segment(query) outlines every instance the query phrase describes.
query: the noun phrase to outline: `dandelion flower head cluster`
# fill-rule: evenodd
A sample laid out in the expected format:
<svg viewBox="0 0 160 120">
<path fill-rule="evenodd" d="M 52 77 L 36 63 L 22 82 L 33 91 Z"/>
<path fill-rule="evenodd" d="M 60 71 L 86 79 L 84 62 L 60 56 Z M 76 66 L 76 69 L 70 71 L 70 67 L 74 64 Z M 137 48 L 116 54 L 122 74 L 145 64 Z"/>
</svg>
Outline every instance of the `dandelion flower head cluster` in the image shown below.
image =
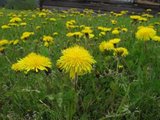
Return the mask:
<svg viewBox="0 0 160 120">
<path fill-rule="evenodd" d="M 143 27 L 139 27 L 138 31 L 136 33 L 136 38 L 139 40 L 147 41 L 151 39 L 156 35 L 156 31 L 151 27 L 145 27 L 141 26 Z"/>
<path fill-rule="evenodd" d="M 65 72 L 70 74 L 70 76 L 73 80 L 75 77 L 75 75 L 82 75 L 88 73 L 90 73 L 92 69 L 92 63 L 93 65 L 96 61 L 94 59 L 87 50 L 80 46 L 76 45 L 76 46 L 71 47 L 62 51 L 62 55 L 57 62 L 57 66 Z"/>
<path fill-rule="evenodd" d="M 22 40 L 26 40 L 27 39 L 32 35 L 34 35 L 34 32 L 24 32 L 21 37 Z"/>
<path fill-rule="evenodd" d="M 54 40 L 52 36 L 47 36 L 45 35 L 43 36 L 44 46 L 48 47 L 50 45 L 54 43 Z"/>
<path fill-rule="evenodd" d="M 48 58 L 44 56 L 42 56 L 38 54 L 32 52 L 32 53 L 29 54 L 25 57 L 19 60 L 18 61 L 18 62 L 13 64 L 12 67 L 13 70 L 18 71 L 23 71 L 27 73 L 27 72 L 31 71 L 35 71 L 37 72 L 41 70 L 42 71 L 48 71 L 48 68 L 51 68 L 51 60 Z"/>
<path fill-rule="evenodd" d="M 114 50 L 114 46 L 113 43 L 107 42 L 108 41 L 104 41 L 100 43 L 99 48 L 101 52 L 104 52 L 105 50 L 109 51 Z"/>
<path fill-rule="evenodd" d="M 120 48 L 115 48 L 114 51 L 114 55 L 116 56 L 120 56 L 125 57 L 129 54 L 127 49 L 123 47 L 118 47 Z"/>
</svg>

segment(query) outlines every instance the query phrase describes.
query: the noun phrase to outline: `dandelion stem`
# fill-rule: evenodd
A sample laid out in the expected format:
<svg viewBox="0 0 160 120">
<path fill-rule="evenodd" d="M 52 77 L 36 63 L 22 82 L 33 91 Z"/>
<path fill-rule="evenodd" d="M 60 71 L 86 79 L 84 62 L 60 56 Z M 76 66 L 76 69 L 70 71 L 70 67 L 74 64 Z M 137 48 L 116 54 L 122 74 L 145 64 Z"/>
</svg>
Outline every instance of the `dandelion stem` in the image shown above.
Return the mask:
<svg viewBox="0 0 160 120">
<path fill-rule="evenodd" d="M 9 58 L 7 58 L 9 57 L 5 55 L 6 60 L 11 64 L 12 64 Z"/>
<path fill-rule="evenodd" d="M 118 74 L 119 61 L 119 57 L 116 57 L 117 64 L 116 69 L 116 73 Z"/>
<path fill-rule="evenodd" d="M 76 72 L 75 77 L 73 83 L 74 81 L 74 88 L 76 92 L 77 90 L 77 88 L 78 76 Z"/>
<path fill-rule="evenodd" d="M 50 79 L 51 81 L 49 74 L 46 78 L 45 83 L 47 88 L 47 92 L 50 93 L 51 91 L 51 84 Z"/>
</svg>

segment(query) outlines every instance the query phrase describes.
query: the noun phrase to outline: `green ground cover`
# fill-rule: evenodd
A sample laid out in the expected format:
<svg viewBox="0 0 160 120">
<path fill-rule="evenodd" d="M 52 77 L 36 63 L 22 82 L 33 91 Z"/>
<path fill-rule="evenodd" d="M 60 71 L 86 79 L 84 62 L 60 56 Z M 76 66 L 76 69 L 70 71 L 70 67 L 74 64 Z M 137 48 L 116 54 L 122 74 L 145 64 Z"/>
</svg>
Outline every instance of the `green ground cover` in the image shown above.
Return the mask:
<svg viewBox="0 0 160 120">
<path fill-rule="evenodd" d="M 151 15 L 149 14 L 150 10 L 147 10 L 137 16 L 137 13 L 132 13 L 132 15 L 127 15 L 127 11 L 122 11 L 119 13 L 109 12 L 111 13 L 95 13 L 90 10 L 84 10 L 82 13 L 74 9 L 59 12 L 55 10 L 53 11 L 45 10 L 41 11 L 35 10 L 21 11 L 2 9 L 0 9 L 0 95 L 0 119 L 5 120 L 42 120 L 40 119 L 47 120 L 159 120 L 160 116 L 160 51 L 160 38 L 157 36 L 160 35 L 160 14 Z M 76 45 L 78 45 L 86 49 L 93 57 L 96 63 L 92 65 L 92 72 L 81 75 L 75 75 L 77 78 L 72 79 L 69 74 L 60 69 L 57 65 L 57 61 L 62 55 L 62 50 L 69 48 Z M 16 72 L 12 65 L 22 58 L 33 52 L 46 57 L 50 59 L 52 64 L 48 68 L 36 71 L 30 68 L 27 72 L 18 68 Z M 112 39 L 117 40 L 113 48 L 109 45 L 105 45 Z M 137 30 L 145 29 L 143 30 L 139 37 L 136 37 Z M 28 63 L 36 63 L 41 60 L 38 59 L 34 61 L 28 59 Z M 154 37 L 152 33 L 153 29 L 155 31 L 157 38 Z M 75 87 L 73 83 L 75 79 L 78 80 Z M 123 50 L 117 51 L 119 47 L 123 47 Z M 152 30 L 148 32 L 148 28 Z"/>
</svg>

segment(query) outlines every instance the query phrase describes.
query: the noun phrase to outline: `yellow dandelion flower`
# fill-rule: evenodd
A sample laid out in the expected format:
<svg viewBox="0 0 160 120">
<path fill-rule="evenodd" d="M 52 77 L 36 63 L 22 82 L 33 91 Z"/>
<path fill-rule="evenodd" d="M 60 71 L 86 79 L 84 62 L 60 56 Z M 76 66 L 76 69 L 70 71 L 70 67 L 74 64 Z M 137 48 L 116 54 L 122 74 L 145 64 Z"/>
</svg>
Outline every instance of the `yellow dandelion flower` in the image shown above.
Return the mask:
<svg viewBox="0 0 160 120">
<path fill-rule="evenodd" d="M 66 34 L 67 37 L 71 37 L 75 35 L 74 34 L 70 32 Z"/>
<path fill-rule="evenodd" d="M 22 19 L 18 17 L 12 17 L 14 18 L 10 18 L 12 19 L 8 22 L 13 23 L 17 23 L 22 21 Z"/>
<path fill-rule="evenodd" d="M 140 40 L 146 41 L 152 39 L 156 34 L 156 32 L 153 28 L 149 27 L 140 27 L 138 31 L 136 33 L 136 37 L 139 41 Z"/>
<path fill-rule="evenodd" d="M 122 15 L 123 13 L 123 15 L 128 13 L 128 11 L 126 10 L 124 10 L 120 12 Z"/>
<path fill-rule="evenodd" d="M 111 22 L 113 25 L 118 23 L 117 22 L 116 20 L 115 20 L 111 20 Z"/>
<path fill-rule="evenodd" d="M 26 26 L 28 24 L 25 22 L 19 24 L 22 26 Z"/>
<path fill-rule="evenodd" d="M 131 15 L 130 18 L 134 20 L 140 20 L 138 19 L 142 17 L 138 15 Z"/>
<path fill-rule="evenodd" d="M 120 69 L 123 69 L 124 67 L 124 66 L 120 64 L 121 65 L 118 65 L 119 70 Z"/>
<path fill-rule="evenodd" d="M 123 28 L 121 29 L 123 32 L 127 32 L 129 30 L 127 28 Z"/>
<path fill-rule="evenodd" d="M 11 69 L 15 71 L 24 71 L 25 65 L 23 60 L 19 60 L 18 62 L 17 60 L 17 63 L 12 64 Z"/>
<path fill-rule="evenodd" d="M 34 29 L 38 30 L 42 27 L 40 26 L 36 26 L 36 28 Z"/>
<path fill-rule="evenodd" d="M 24 32 L 21 37 L 22 40 L 24 40 L 28 38 L 32 35 L 34 35 L 34 32 Z"/>
<path fill-rule="evenodd" d="M 124 14 L 119 13 L 118 15 L 118 13 L 114 15 L 117 17 L 119 17 L 123 15 Z"/>
<path fill-rule="evenodd" d="M 69 73 L 71 78 L 74 79 L 76 75 L 82 75 L 88 73 L 90 73 L 92 69 L 92 63 L 93 65 L 96 61 L 94 59 L 87 50 L 82 47 L 81 47 L 77 45 L 73 47 L 71 47 L 62 51 L 62 55 L 57 62 L 57 66 L 64 71 L 64 72 Z"/>
<path fill-rule="evenodd" d="M 141 17 L 137 20 L 142 21 L 147 21 L 149 19 L 142 17 Z"/>
<path fill-rule="evenodd" d="M 153 15 L 149 14 L 146 14 L 146 13 L 142 15 L 144 17 L 153 18 Z"/>
<path fill-rule="evenodd" d="M 129 54 L 127 49 L 122 47 L 118 47 L 120 48 L 115 48 L 114 51 L 114 55 L 116 56 L 120 56 L 124 57 L 128 55 Z"/>
<path fill-rule="evenodd" d="M 54 32 L 53 35 L 53 36 L 57 36 L 58 34 L 58 32 Z"/>
<path fill-rule="evenodd" d="M 53 37 L 52 36 L 48 36 L 44 35 L 43 37 L 43 41 L 49 42 L 53 41 Z"/>
<path fill-rule="evenodd" d="M 93 34 L 88 34 L 87 38 L 88 37 L 90 39 L 94 38 L 95 35 Z"/>
<path fill-rule="evenodd" d="M 9 26 L 19 26 L 19 24 L 17 23 L 8 23 Z"/>
<path fill-rule="evenodd" d="M 74 28 L 76 23 L 76 21 L 75 20 L 71 20 L 66 22 L 66 26 L 69 30 L 69 28 Z"/>
<path fill-rule="evenodd" d="M 90 27 L 84 27 L 84 30 L 83 28 L 82 33 L 86 34 L 90 34 L 94 31 L 93 30 L 92 31 Z"/>
<path fill-rule="evenodd" d="M 100 32 L 99 34 L 100 38 L 101 36 L 105 36 L 107 34 L 104 32 Z"/>
<path fill-rule="evenodd" d="M 46 17 L 48 15 L 44 12 L 41 12 L 37 15 L 40 17 Z"/>
<path fill-rule="evenodd" d="M 19 43 L 19 40 L 14 40 L 13 43 L 13 45 L 15 45 Z"/>
<path fill-rule="evenodd" d="M 5 40 L 0 40 L 0 46 L 3 46 L 9 44 L 9 41 L 4 39 Z"/>
<path fill-rule="evenodd" d="M 79 38 L 83 36 L 84 35 L 80 32 L 74 32 L 72 33 L 70 32 L 65 35 L 68 37 L 79 37 Z"/>
<path fill-rule="evenodd" d="M 152 39 L 153 41 L 160 42 L 160 36 L 154 36 Z"/>
<path fill-rule="evenodd" d="M 110 28 L 100 26 L 96 29 L 106 32 L 112 31 L 111 30 L 111 28 Z"/>
<path fill-rule="evenodd" d="M 54 18 L 50 18 L 49 21 L 55 22 L 57 20 Z"/>
<path fill-rule="evenodd" d="M 114 45 L 113 44 L 109 42 L 104 41 L 100 43 L 99 48 L 99 49 L 101 52 L 114 50 Z"/>
<path fill-rule="evenodd" d="M 15 45 L 19 43 L 19 40 L 11 40 L 10 39 L 9 44 Z"/>
<path fill-rule="evenodd" d="M 1 28 L 3 29 L 7 29 L 12 28 L 8 25 L 2 25 Z"/>
<path fill-rule="evenodd" d="M 48 58 L 35 53 L 31 53 L 29 54 L 25 57 L 21 59 L 16 63 L 12 65 L 12 69 L 16 71 L 23 71 L 25 72 L 34 71 L 38 72 L 39 70 L 44 71 L 48 71 L 49 68 L 51 68 L 51 60 Z"/>
<path fill-rule="evenodd" d="M 116 29 L 115 28 L 112 32 L 113 35 L 117 35 L 120 34 L 120 31 Z"/>
<path fill-rule="evenodd" d="M 84 35 L 80 32 L 75 32 L 74 31 L 73 36 L 78 37 L 79 37 L 79 38 L 83 36 Z"/>
<path fill-rule="evenodd" d="M 147 18 L 137 15 L 131 15 L 130 18 L 135 21 L 147 21 Z"/>
<path fill-rule="evenodd" d="M 47 36 L 45 35 L 43 36 L 44 46 L 48 47 L 49 45 L 53 44 L 54 40 L 52 36 Z"/>
<path fill-rule="evenodd" d="M 47 47 L 49 47 L 49 43 L 48 42 L 44 42 L 44 46 Z"/>
<path fill-rule="evenodd" d="M 119 38 L 115 38 L 108 41 L 111 42 L 109 43 L 116 44 L 120 42 L 120 39 Z"/>
</svg>

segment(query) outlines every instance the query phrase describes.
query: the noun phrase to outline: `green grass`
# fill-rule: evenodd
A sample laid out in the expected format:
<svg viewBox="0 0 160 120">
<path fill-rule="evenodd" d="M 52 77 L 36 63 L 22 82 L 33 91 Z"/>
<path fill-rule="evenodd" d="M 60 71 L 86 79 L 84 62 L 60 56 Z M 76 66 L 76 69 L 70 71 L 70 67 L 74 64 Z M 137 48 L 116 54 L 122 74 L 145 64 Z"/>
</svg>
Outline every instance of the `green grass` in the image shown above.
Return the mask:
<svg viewBox="0 0 160 120">
<path fill-rule="evenodd" d="M 159 97 L 160 93 L 160 48 L 160 43 L 152 41 L 147 41 L 146 43 L 138 41 L 135 37 L 135 33 L 137 30 L 138 26 L 145 26 L 160 22 L 160 16 L 157 14 L 146 22 L 139 22 L 134 25 L 128 15 L 124 15 L 119 17 L 116 17 L 109 13 L 103 15 L 97 14 L 82 14 L 74 13 L 71 9 L 70 13 L 66 13 L 54 11 L 51 13 L 47 12 L 47 17 L 39 17 L 39 11 L 20 11 L 1 9 L 0 12 L 4 14 L 0 16 L 0 26 L 8 24 L 13 14 L 20 15 L 23 21 L 27 23 L 27 26 L 12 27 L 9 29 L 0 29 L 0 39 L 14 40 L 18 39 L 21 41 L 16 45 L 7 45 L 3 53 L 0 53 L 0 119 L 5 120 L 19 120 L 23 119 L 52 120 L 126 120 L 159 120 L 160 116 L 160 101 Z M 92 73 L 79 76 L 78 87 L 76 92 L 73 87 L 73 86 L 68 74 L 62 72 L 56 67 L 56 62 L 62 54 L 61 53 L 62 50 L 76 44 L 82 46 L 89 51 L 97 62 L 93 67 Z M 31 52 L 35 52 L 50 58 L 52 62 L 51 74 L 47 75 L 43 71 L 38 73 L 30 72 L 27 75 L 22 72 L 16 72 L 11 69 L 11 65 Z M 122 40 L 117 46 L 127 48 L 129 52 L 129 55 L 120 59 L 120 62 L 124 67 L 122 71 L 117 71 L 115 57 L 107 55 L 99 51 L 99 45 L 102 41 L 111 39 L 118 36 Z M 78 31 L 82 30 L 79 28 L 68 30 L 65 25 L 67 20 L 75 20 L 77 26 L 84 25 L 92 27 L 93 32 L 95 36 L 94 38 L 85 40 L 84 38 L 77 39 L 73 37 L 69 38 L 65 35 L 70 31 Z M 96 29 L 98 26 L 102 26 L 114 28 L 119 27 L 126 27 L 128 31 L 115 36 L 108 32 L 105 36 L 101 37 L 98 35 L 100 31 Z M 54 37 L 54 45 L 48 47 L 47 49 L 43 44 L 42 40 L 43 35 L 50 35 Z M 36 34 L 25 41 L 24 43 L 20 38 L 24 31 L 32 31 Z M 160 24 L 154 26 L 155 29 L 160 36 Z M 57 20 L 54 23 L 45 19 L 53 17 Z M 117 24 L 113 25 L 109 20 L 117 20 Z M 58 32 L 58 36 L 53 36 L 53 32 Z M 36 26 L 41 26 L 40 30 L 36 30 Z M 35 18 L 31 17 L 36 14 Z"/>
</svg>

